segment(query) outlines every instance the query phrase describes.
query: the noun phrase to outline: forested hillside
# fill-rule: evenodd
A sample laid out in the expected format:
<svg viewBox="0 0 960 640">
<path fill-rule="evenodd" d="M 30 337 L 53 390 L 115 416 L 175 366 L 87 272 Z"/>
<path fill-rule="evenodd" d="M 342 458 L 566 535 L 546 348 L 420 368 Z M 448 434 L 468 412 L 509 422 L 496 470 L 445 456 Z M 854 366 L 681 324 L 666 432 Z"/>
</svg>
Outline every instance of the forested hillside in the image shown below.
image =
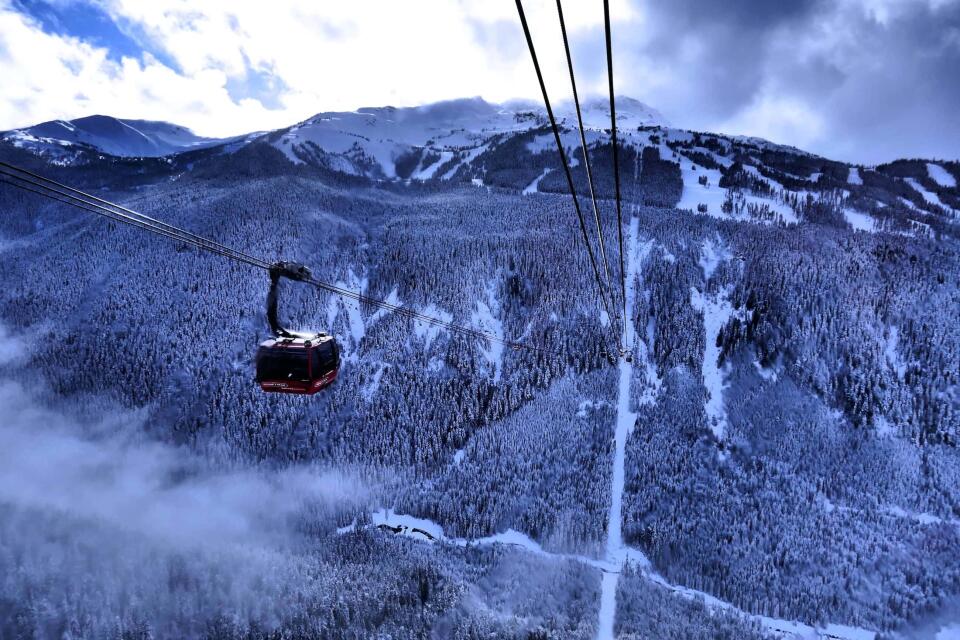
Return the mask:
<svg viewBox="0 0 960 640">
<path fill-rule="evenodd" d="M 785 620 L 827 637 L 891 637 L 960 601 L 960 163 L 907 159 L 872 168 L 851 166 L 762 141 L 678 130 L 647 121 L 624 130 L 619 155 L 631 270 L 629 318 L 634 364 L 620 369 L 551 135 L 538 113 L 519 113 L 472 130 L 381 136 L 334 148 L 320 116 L 289 130 L 160 158 L 120 158 L 81 148 L 66 162 L 0 142 L 0 157 L 259 257 L 305 262 L 324 281 L 539 348 L 515 351 L 286 282 L 282 310 L 291 326 L 333 331 L 342 347 L 344 365 L 337 383 L 316 397 L 264 394 L 253 382 L 252 354 L 268 333 L 263 311 L 269 279 L 263 272 L 0 185 L 0 341 L 0 377 L 16 402 L 2 446 L 12 469 L 0 499 L 0 637 L 419 638 L 595 638 L 604 575 L 617 572 L 615 632 L 622 638 L 788 637 Z M 249 504 L 226 488 L 241 473 L 257 506 L 235 539 L 217 545 L 215 531 L 184 540 L 139 524 L 103 475 L 149 485 L 142 498 L 181 496 L 158 521 L 205 521 L 209 505 Z M 64 455 L 63 487 L 91 487 L 84 501 L 51 504 L 31 498 L 29 466 L 12 465 L 32 448 L 34 428 Z M 611 145 L 603 129 L 590 129 L 588 137 L 610 267 L 619 275 Z M 615 424 L 629 414 L 622 479 L 623 569 L 609 558 L 609 514 L 617 487 Z M 335 499 L 298 480 L 288 492 L 284 473 L 342 474 Z M 428 536 L 375 520 L 381 508 L 431 524 Z M 588 193 L 578 136 L 569 128 L 564 135 L 580 194 Z M 163 466 L 114 464 L 160 446 Z"/>
</svg>

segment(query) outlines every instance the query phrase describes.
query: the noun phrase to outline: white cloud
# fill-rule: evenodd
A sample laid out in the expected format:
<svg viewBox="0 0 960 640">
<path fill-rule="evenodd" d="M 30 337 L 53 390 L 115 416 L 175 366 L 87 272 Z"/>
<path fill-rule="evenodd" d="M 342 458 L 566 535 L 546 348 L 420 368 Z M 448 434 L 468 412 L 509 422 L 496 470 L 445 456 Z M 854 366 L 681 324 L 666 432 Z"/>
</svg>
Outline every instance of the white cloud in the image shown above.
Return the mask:
<svg viewBox="0 0 960 640">
<path fill-rule="evenodd" d="M 104 49 L 76 39 L 43 33 L 39 26 L 0 0 L 0 72 L 5 88 L 0 103 L 0 129 L 97 113 L 174 121 L 205 135 L 222 136 L 287 126 L 321 111 L 391 104 L 401 107 L 478 94 L 491 101 L 541 99 L 513 3 L 508 0 L 431 0 L 304 3 L 292 0 L 191 3 L 186 0 L 61 0 L 94 3 L 112 16 L 119 28 L 158 55 L 115 62 Z M 671 0 L 617 0 L 611 3 L 617 93 L 631 95 L 657 108 L 678 126 L 762 136 L 840 159 L 875 162 L 901 155 L 955 156 L 957 130 L 948 114 L 955 101 L 949 72 L 960 38 L 948 25 L 960 0 L 840 0 L 836 3 L 798 3 L 773 10 L 758 0 L 746 0 L 724 7 Z M 607 86 L 600 2 L 566 2 L 565 9 L 581 94 L 605 94 Z M 571 95 L 553 0 L 524 1 L 552 100 L 566 99 Z M 930 32 L 938 24 L 946 25 L 940 34 Z"/>
<path fill-rule="evenodd" d="M 260 126 L 275 127 L 288 123 L 283 113 L 272 113 L 255 101 L 233 101 L 225 90 L 226 76 L 223 71 L 213 68 L 202 69 L 191 75 L 181 75 L 148 56 L 143 63 L 131 58 L 124 58 L 118 63 L 108 59 L 106 49 L 92 46 L 77 39 L 47 34 L 21 14 L 6 8 L 0 10 L 0 74 L 4 79 L 4 94 L 0 104 L 0 127 L 7 128 L 58 118 L 70 118 L 99 113 L 128 117 L 166 120 L 185 123 L 213 134 L 229 134 L 234 128 L 251 129 L 250 125 L 240 126 L 244 120 Z"/>
<path fill-rule="evenodd" d="M 44 33 L 36 22 L 0 3 L 0 74 L 4 79 L 4 98 L 0 103 L 0 128 L 29 125 L 43 120 L 103 113 L 124 117 L 172 120 L 203 134 L 220 136 L 288 125 L 321 111 L 390 104 L 404 106 L 478 94 L 495 101 L 518 97 L 539 98 L 539 94 L 513 3 L 477 0 L 397 2 L 363 0 L 347 3 L 305 3 L 288 0 L 204 4 L 202 11 L 187 0 L 102 0 L 101 5 L 126 32 L 139 34 L 147 50 L 163 51 L 177 71 L 146 55 L 143 61 L 126 58 L 119 64 L 110 60 L 106 50 L 73 38 Z M 569 91 L 554 5 L 547 0 L 530 0 L 525 4 L 552 93 L 563 98 Z M 602 9 L 585 3 L 568 3 L 565 16 L 572 36 L 589 33 L 602 45 Z M 258 74 L 274 79 L 275 94 L 242 96 L 227 90 Z M 613 3 L 612 12 L 617 23 L 636 17 L 626 0 Z M 584 83 L 585 88 L 603 89 L 605 75 Z"/>
<path fill-rule="evenodd" d="M 228 544 L 266 548 L 290 539 L 289 520 L 308 504 L 349 504 L 363 496 L 358 484 L 340 474 L 302 467 L 272 472 L 208 470 L 208 462 L 188 450 L 143 440 L 143 415 L 135 412 L 108 414 L 90 424 L 38 401 L 26 389 L 14 382 L 0 381 L 0 504 L 71 516 L 184 547 Z M 0 354 L 11 339 L 0 337 Z"/>
<path fill-rule="evenodd" d="M 789 140 L 791 144 L 805 150 L 821 140 L 827 129 L 821 112 L 799 99 L 767 92 L 763 92 L 747 107 L 737 112 L 735 116 L 719 124 L 715 129 L 732 134 L 753 136 L 775 141 L 784 141 Z"/>
</svg>

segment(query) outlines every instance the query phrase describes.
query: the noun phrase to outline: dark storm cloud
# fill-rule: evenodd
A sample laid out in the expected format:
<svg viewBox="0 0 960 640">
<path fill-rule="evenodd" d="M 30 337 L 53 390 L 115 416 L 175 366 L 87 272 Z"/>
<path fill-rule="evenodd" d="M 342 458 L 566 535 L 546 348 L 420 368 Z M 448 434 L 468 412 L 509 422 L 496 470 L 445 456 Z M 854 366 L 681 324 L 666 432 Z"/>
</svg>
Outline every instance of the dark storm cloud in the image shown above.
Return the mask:
<svg viewBox="0 0 960 640">
<path fill-rule="evenodd" d="M 866 0 L 773 2 L 769 0 L 737 0 L 722 2 L 695 0 L 633 0 L 635 12 L 643 18 L 616 34 L 619 60 L 624 91 L 658 106 L 679 125 L 761 135 L 827 155 L 871 164 L 905 155 L 957 159 L 960 151 L 960 0 Z"/>
</svg>

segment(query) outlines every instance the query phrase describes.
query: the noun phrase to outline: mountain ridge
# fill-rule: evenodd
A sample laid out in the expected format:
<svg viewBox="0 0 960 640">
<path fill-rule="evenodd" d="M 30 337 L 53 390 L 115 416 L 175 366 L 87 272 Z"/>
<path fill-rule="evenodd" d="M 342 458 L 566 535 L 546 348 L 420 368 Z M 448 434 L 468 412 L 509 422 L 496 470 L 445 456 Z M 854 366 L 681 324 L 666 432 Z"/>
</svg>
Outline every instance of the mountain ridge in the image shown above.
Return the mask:
<svg viewBox="0 0 960 640">
<path fill-rule="evenodd" d="M 53 120 L 22 128 L 14 129 L 0 133 L 0 138 L 16 146 L 30 150 L 40 155 L 64 157 L 72 147 L 84 148 L 118 157 L 161 157 L 189 150 L 222 144 L 230 139 L 209 138 L 197 135 L 184 126 L 166 122 L 137 119 L 125 119 L 99 114 L 69 120 Z"/>
<path fill-rule="evenodd" d="M 98 114 L 70 120 L 53 120 L 0 132 L 0 139 L 38 154 L 68 161 L 71 148 L 82 148 L 119 157 L 160 157 L 228 143 L 242 139 L 253 140 L 259 136 L 299 130 L 304 127 L 330 121 L 357 120 L 364 126 L 371 126 L 370 118 L 383 119 L 395 133 L 400 133 L 401 143 L 425 145 L 430 140 L 409 130 L 403 135 L 403 124 L 420 134 L 426 133 L 425 128 L 440 129 L 447 127 L 472 131 L 497 130 L 510 131 L 510 121 L 518 117 L 528 121 L 531 114 L 545 117 L 545 107 L 532 101 L 513 100 L 498 104 L 489 102 L 478 96 L 440 101 L 412 107 L 360 107 L 353 111 L 321 111 L 300 122 L 265 133 L 253 131 L 237 136 L 218 138 L 199 136 L 186 127 L 170 122 L 120 118 Z M 618 96 L 618 125 L 628 127 L 642 125 L 667 125 L 667 120 L 656 110 L 628 96 Z M 597 98 L 583 102 L 584 123 L 587 128 L 603 128 L 608 126 L 609 110 L 605 101 Z M 572 102 L 564 102 L 557 105 L 556 114 L 569 125 L 576 122 Z"/>
</svg>

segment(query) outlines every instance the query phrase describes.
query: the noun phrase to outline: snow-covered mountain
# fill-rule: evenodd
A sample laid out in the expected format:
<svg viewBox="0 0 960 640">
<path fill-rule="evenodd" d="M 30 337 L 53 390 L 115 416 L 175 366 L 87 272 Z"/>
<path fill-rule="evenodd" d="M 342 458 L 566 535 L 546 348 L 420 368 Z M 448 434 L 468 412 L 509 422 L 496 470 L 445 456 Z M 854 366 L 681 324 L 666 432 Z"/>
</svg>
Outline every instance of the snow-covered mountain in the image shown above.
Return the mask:
<svg viewBox="0 0 960 640">
<path fill-rule="evenodd" d="M 79 148 L 90 148 L 103 153 L 120 157 L 159 157 L 193 149 L 211 146 L 221 143 L 221 139 L 198 136 L 184 126 L 158 121 L 120 119 L 103 115 L 95 115 L 72 120 L 55 120 L 20 129 L 3 132 L 0 137 L 16 146 L 29 149 L 39 154 L 54 157 L 64 157 Z"/>
<path fill-rule="evenodd" d="M 617 127 L 623 129 L 635 129 L 642 126 L 669 126 L 670 122 L 656 109 L 636 99 L 626 96 L 617 96 L 616 100 L 617 120 Z M 608 129 L 610 125 L 610 114 L 608 97 L 596 97 L 581 102 L 581 110 L 584 124 L 587 128 L 598 129 Z M 558 117 L 571 124 L 575 124 L 576 118 L 575 110 L 572 101 L 559 103 L 556 113 Z"/>
<path fill-rule="evenodd" d="M 79 152 L 85 150 L 120 157 L 159 157 L 235 142 L 227 151 L 235 151 L 250 142 L 265 140 L 282 151 L 295 164 L 309 163 L 356 175 L 390 179 L 401 177 L 431 178 L 439 167 L 456 156 L 467 162 L 485 149 L 485 143 L 493 136 L 526 131 L 547 125 L 546 111 L 541 103 L 518 100 L 495 105 L 477 97 L 444 101 L 417 107 L 368 107 L 346 112 L 323 112 L 290 127 L 262 134 L 254 133 L 227 139 L 201 137 L 180 125 L 160 121 L 130 120 L 98 115 L 71 120 L 56 120 L 0 133 L 0 139 L 15 146 L 63 163 L 76 162 Z M 617 98 L 617 125 L 627 131 L 643 126 L 667 126 L 667 121 L 657 110 L 633 98 L 622 96 Z M 582 102 L 583 121 L 588 129 L 599 131 L 610 127 L 609 103 L 604 97 Z M 401 166 L 414 150 L 423 150 L 427 159 L 438 160 L 409 173 Z M 562 124 L 569 127 L 577 125 L 573 102 L 557 104 L 556 113 Z"/>
<path fill-rule="evenodd" d="M 327 283 L 537 348 L 513 350 L 302 286 L 286 288 L 283 314 L 297 326 L 335 334 L 345 357 L 336 385 L 313 399 L 268 397 L 253 383 L 252 356 L 268 328 L 261 314 L 269 280 L 265 273 L 0 185 L 0 543 L 0 637 L 246 638 L 670 638 L 769 640 L 942 638 L 958 625 L 955 604 L 960 598 L 960 320 L 960 163 L 930 158 L 856 167 L 763 140 L 672 128 L 649 106 L 619 98 L 622 228 L 611 200 L 615 189 L 606 100 L 584 101 L 590 161 L 613 283 L 622 282 L 630 362 L 607 359 L 620 325 L 601 310 L 558 154 L 540 105 L 460 100 L 412 108 L 369 108 L 318 115 L 292 127 L 198 150 L 189 134 L 164 140 L 187 151 L 164 157 L 115 157 L 59 122 L 7 134 L 0 157 L 261 258 L 302 260 Z M 562 139 L 582 206 L 589 207 L 586 171 L 570 105 L 560 105 Z M 125 120 L 147 138 L 164 132 Z"/>
<path fill-rule="evenodd" d="M 314 163 L 343 172 L 389 179 L 397 177 L 427 179 L 443 174 L 452 175 L 460 165 L 470 162 L 486 149 L 491 138 L 499 135 L 523 132 L 546 126 L 548 122 L 543 104 L 520 100 L 499 104 L 489 103 L 478 97 L 440 102 L 420 107 L 400 108 L 391 107 L 363 108 L 350 112 L 324 112 L 294 126 L 264 135 L 269 141 L 295 163 Z M 631 97 L 617 97 L 617 118 L 619 127 L 633 130 L 642 126 L 665 126 L 668 122 L 658 111 Z M 585 127 L 594 130 L 608 129 L 610 125 L 609 105 L 606 99 L 585 100 L 582 106 Z M 572 101 L 557 105 L 556 113 L 562 124 L 568 127 L 576 126 L 575 110 Z M 410 154 L 416 151 L 423 151 L 415 161 Z M 413 167 L 404 167 L 404 160 L 413 161 Z"/>
</svg>

